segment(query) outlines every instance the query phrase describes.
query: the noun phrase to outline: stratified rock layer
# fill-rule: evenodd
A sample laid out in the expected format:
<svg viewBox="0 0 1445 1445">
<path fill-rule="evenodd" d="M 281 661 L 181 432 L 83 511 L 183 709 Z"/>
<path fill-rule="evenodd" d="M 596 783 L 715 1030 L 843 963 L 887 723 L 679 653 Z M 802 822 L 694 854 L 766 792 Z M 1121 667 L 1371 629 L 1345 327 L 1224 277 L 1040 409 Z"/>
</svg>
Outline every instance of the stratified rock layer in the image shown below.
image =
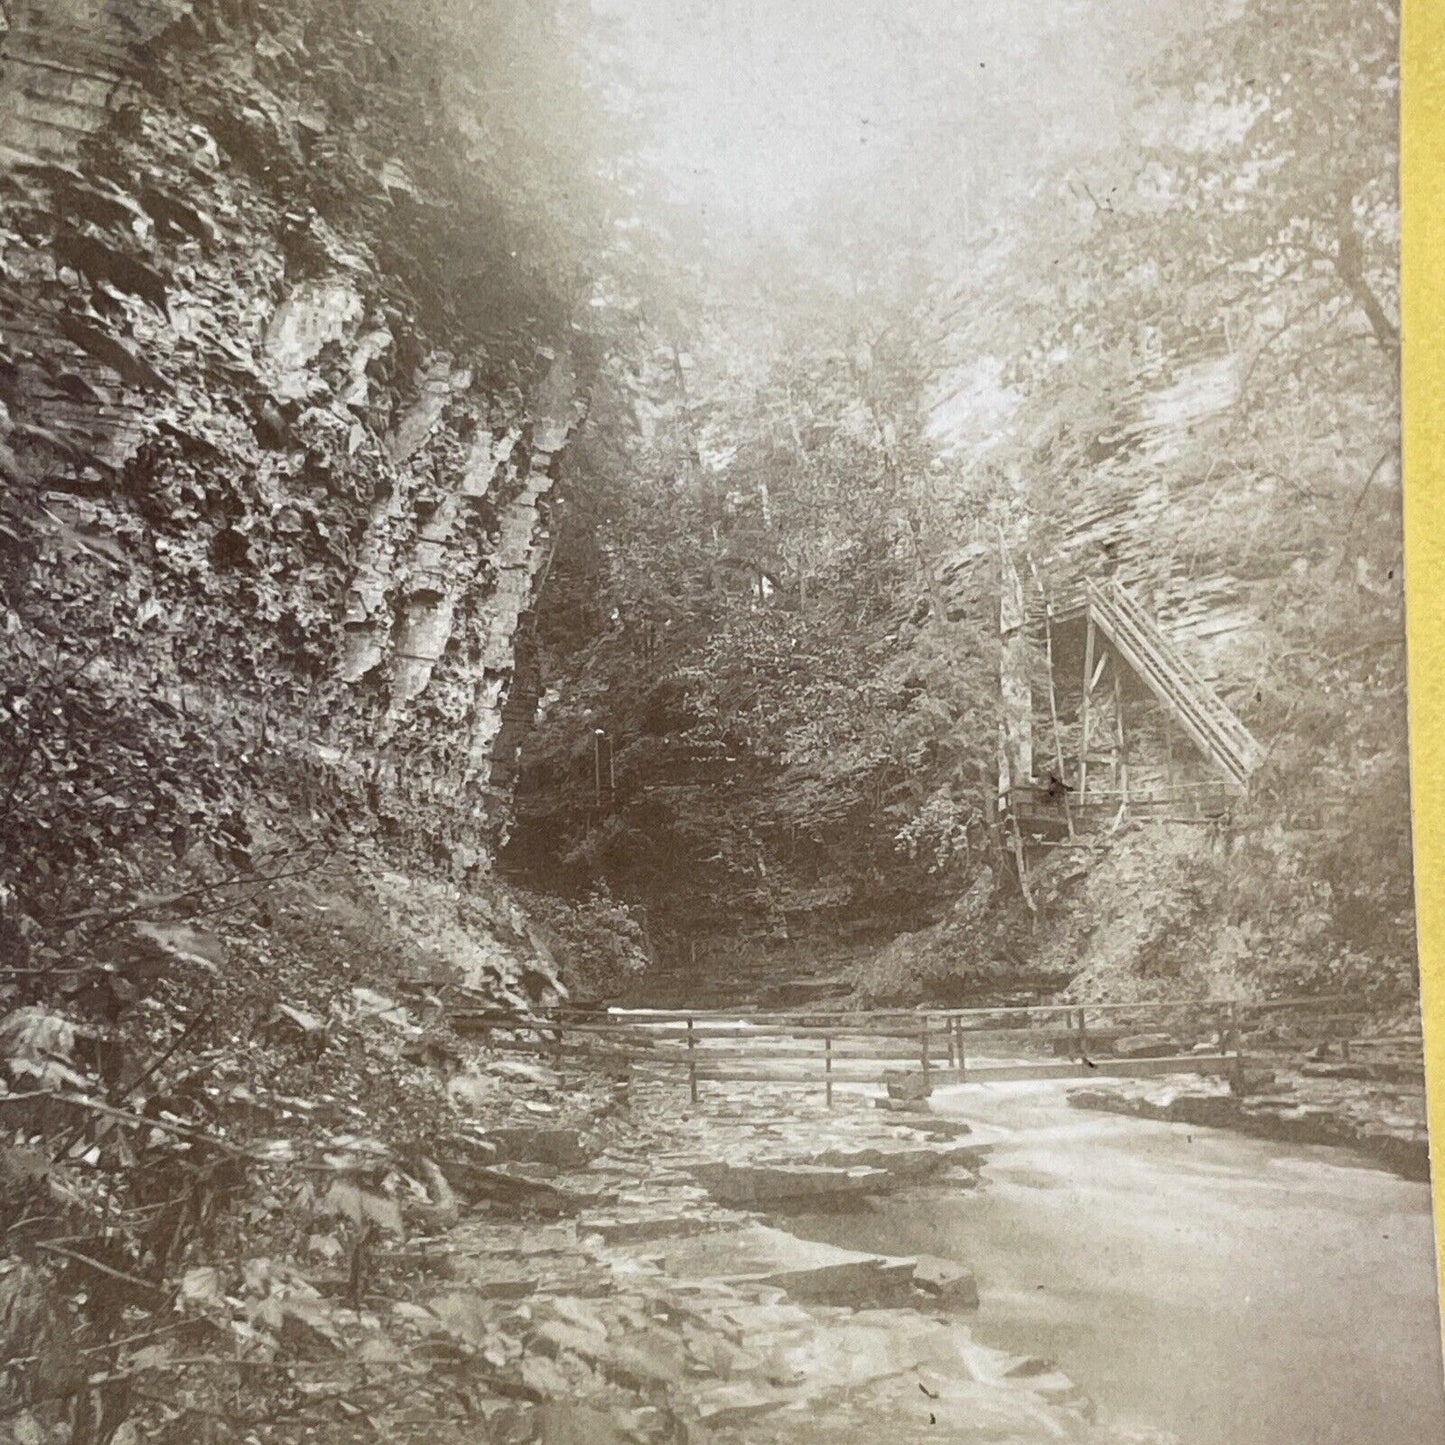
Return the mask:
<svg viewBox="0 0 1445 1445">
<path fill-rule="evenodd" d="M 198 843 L 244 867 L 265 829 L 288 816 L 373 836 L 458 877 L 484 864 L 505 822 L 506 787 L 493 782 L 515 668 L 515 643 L 553 544 L 548 497 L 580 408 L 573 362 L 552 321 L 463 325 L 424 287 L 428 260 L 413 254 L 456 198 L 427 194 L 406 177 L 424 142 L 395 123 L 396 97 L 366 75 L 367 54 L 326 6 L 195 6 L 176 0 L 14 6 L 0 44 L 0 237 L 4 325 L 0 337 L 0 661 L 6 683 L 33 693 L 62 676 L 70 733 L 31 752 L 74 784 L 75 819 L 51 776 L 27 781 L 53 795 L 46 842 L 83 857 L 67 830 L 85 830 L 98 858 L 158 847 L 181 858 Z M 25 828 L 22 795 L 7 822 Z"/>
</svg>

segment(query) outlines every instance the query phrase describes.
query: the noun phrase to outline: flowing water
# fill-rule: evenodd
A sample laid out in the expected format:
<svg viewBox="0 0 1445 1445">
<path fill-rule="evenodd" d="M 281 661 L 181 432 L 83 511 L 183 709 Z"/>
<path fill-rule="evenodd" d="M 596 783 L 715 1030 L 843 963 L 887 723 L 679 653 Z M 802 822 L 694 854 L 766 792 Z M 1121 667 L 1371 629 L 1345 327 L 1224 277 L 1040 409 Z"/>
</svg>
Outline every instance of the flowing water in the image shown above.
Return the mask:
<svg viewBox="0 0 1445 1445">
<path fill-rule="evenodd" d="M 852 1248 L 894 1254 L 933 1253 L 972 1265 L 982 1297 L 974 1332 L 986 1343 L 1053 1358 L 1098 1402 L 1104 1419 L 1170 1429 L 1187 1445 L 1434 1445 L 1445 1440 L 1445 1407 L 1428 1188 L 1361 1164 L 1345 1152 L 1270 1143 L 1221 1132 L 1071 1109 L 1055 1084 L 974 1085 L 935 1094 L 934 1109 L 970 1119 L 996 1143 L 981 1191 L 885 1203 L 877 1212 L 788 1220 L 795 1232 Z"/>
</svg>

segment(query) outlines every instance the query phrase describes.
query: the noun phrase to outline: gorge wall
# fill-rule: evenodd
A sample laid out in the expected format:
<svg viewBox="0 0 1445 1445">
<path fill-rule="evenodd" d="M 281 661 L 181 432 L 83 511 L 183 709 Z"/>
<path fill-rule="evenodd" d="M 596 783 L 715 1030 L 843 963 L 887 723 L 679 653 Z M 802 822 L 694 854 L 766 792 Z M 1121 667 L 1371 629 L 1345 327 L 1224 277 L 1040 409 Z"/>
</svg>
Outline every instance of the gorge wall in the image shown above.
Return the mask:
<svg viewBox="0 0 1445 1445">
<path fill-rule="evenodd" d="M 458 879 L 485 866 L 505 820 L 505 790 L 493 782 L 514 671 L 513 641 L 551 550 L 549 503 L 559 456 L 582 412 L 564 301 L 541 281 L 482 185 L 473 201 L 459 189 L 478 147 L 437 63 L 439 37 L 410 31 L 405 6 L 72 0 L 12 5 L 0 43 L 0 311 L 0 661 L 9 731 L 0 801 L 6 863 L 33 913 L 75 907 L 118 858 L 133 877 L 197 853 L 244 867 L 290 822 L 379 840 Z"/>
</svg>

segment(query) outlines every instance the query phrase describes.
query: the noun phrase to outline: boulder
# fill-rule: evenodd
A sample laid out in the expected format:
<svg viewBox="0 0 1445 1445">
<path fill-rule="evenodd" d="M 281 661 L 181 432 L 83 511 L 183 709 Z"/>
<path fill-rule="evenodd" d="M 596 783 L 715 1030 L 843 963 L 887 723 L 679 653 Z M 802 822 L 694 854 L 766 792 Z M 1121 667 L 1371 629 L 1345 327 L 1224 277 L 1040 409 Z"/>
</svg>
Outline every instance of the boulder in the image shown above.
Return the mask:
<svg viewBox="0 0 1445 1445">
<path fill-rule="evenodd" d="M 889 1070 L 884 1072 L 882 1079 L 890 1099 L 907 1103 L 919 1103 L 929 1098 L 933 1091 L 931 1078 L 921 1070 Z"/>
<path fill-rule="evenodd" d="M 399 1053 L 402 1059 L 421 1067 L 435 1067 L 445 1072 L 460 1071 L 463 1061 L 457 1051 L 444 1036 L 434 1033 L 426 1033 L 403 1044 Z M 468 1100 L 467 1095 L 470 1085 L 463 1083 L 461 1087 L 461 1097 L 456 1100 L 459 1104 L 466 1102 L 479 1102 L 488 1095 L 484 1089 L 478 1099 L 476 1090 L 472 1090 L 473 1098 Z M 457 1072 L 455 1078 L 463 1080 L 485 1077 Z"/>
</svg>

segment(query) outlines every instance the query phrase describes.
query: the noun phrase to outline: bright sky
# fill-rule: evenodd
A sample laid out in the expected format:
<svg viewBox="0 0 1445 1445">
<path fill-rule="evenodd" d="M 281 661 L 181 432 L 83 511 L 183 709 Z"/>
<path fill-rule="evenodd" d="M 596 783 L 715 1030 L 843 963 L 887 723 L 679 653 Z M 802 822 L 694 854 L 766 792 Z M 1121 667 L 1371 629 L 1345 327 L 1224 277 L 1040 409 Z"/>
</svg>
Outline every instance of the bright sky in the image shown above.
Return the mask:
<svg viewBox="0 0 1445 1445">
<path fill-rule="evenodd" d="M 888 159 L 921 144 L 957 148 L 959 164 L 938 177 L 940 187 L 963 187 L 969 147 L 1022 164 L 1038 144 L 1055 145 L 1071 130 L 1086 144 L 1112 136 L 1114 108 L 1140 37 L 1133 31 L 1141 10 L 1171 10 L 1171 0 L 890 0 L 596 0 L 596 8 L 615 25 L 615 45 L 656 107 L 660 145 L 656 158 L 677 199 L 703 210 L 713 225 L 750 227 L 786 220 L 832 189 L 889 183 Z"/>
</svg>

